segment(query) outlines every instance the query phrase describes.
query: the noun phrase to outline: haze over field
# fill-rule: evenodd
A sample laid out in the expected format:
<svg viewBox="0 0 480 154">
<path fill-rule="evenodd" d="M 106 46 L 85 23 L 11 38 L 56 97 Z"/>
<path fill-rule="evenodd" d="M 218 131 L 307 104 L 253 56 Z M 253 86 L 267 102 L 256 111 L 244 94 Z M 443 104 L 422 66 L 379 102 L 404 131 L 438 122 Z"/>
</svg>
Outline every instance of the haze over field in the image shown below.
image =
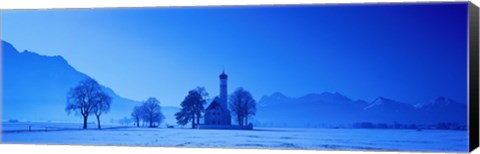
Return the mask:
<svg viewBox="0 0 480 154">
<path fill-rule="evenodd" d="M 401 102 L 412 104 L 424 103 L 438 96 L 443 96 L 464 104 L 466 103 L 467 76 L 467 30 L 466 5 L 461 3 L 455 4 L 420 4 L 409 7 L 402 7 L 394 5 L 358 5 L 342 7 L 328 6 L 302 6 L 280 7 L 271 6 L 243 7 L 145 8 L 54 10 L 7 10 L 2 12 L 2 39 L 14 44 L 20 51 L 30 50 L 43 55 L 53 56 L 60 55 L 75 69 L 92 77 L 124 98 L 140 101 L 152 96 L 158 98 L 165 106 L 178 106 L 188 91 L 197 86 L 204 86 L 211 95 L 216 96 L 219 90 L 217 77 L 223 67 L 229 75 L 229 92 L 240 86 L 250 91 L 257 101 L 263 96 L 279 92 L 292 97 L 301 97 L 309 93 L 338 92 L 354 100 L 360 99 L 370 102 L 380 96 Z"/>
<path fill-rule="evenodd" d="M 254 124 L 261 126 L 288 127 L 320 127 L 352 124 L 358 122 L 418 124 L 436 124 L 442 122 L 449 122 L 464 125 L 467 118 L 466 105 L 444 97 L 439 96 L 429 101 L 413 105 L 386 98 L 380 96 L 373 101 L 353 100 L 339 93 L 332 93 L 328 92 L 308 94 L 297 98 L 287 96 L 281 93 L 277 92 L 271 95 L 265 95 L 258 101 L 257 114 L 254 118 Z M 62 56 L 43 56 L 31 51 L 18 52 L 9 42 L 2 41 L 4 80 L 3 120 L 40 121 L 71 122 L 81 122 L 81 118 L 73 114 L 69 115 L 65 112 L 66 96 L 68 90 L 76 85 L 79 81 L 88 76 L 74 69 Z M 105 123 L 117 123 L 123 118 L 129 118 L 134 106 L 138 106 L 140 102 L 121 97 L 108 87 L 102 87 L 113 99 L 112 110 L 102 117 Z M 162 110 L 166 118 L 164 124 L 173 125 L 177 123 L 173 115 L 180 110 L 179 106 L 167 106 L 162 102 Z"/>
</svg>

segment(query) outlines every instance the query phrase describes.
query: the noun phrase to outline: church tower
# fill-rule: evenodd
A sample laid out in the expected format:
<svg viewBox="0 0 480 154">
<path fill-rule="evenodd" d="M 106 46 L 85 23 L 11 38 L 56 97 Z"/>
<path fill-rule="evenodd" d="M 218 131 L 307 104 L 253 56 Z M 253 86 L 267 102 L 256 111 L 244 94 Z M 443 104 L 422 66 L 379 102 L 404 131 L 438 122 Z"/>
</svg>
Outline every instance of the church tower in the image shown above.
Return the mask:
<svg viewBox="0 0 480 154">
<path fill-rule="evenodd" d="M 219 96 L 214 99 L 206 109 L 205 111 L 204 120 L 204 124 L 207 125 L 215 125 L 217 126 L 211 128 L 229 128 L 225 126 L 227 126 L 231 125 L 231 117 L 227 102 L 228 98 L 227 85 L 227 80 L 228 76 L 226 75 L 224 71 L 221 71 L 223 72 L 219 75 L 220 83 L 220 91 Z"/>
<path fill-rule="evenodd" d="M 227 88 L 227 80 L 228 76 L 225 73 L 223 69 L 222 74 L 219 75 L 220 81 L 220 97 L 221 103 L 220 101 L 221 106 L 225 108 L 226 109 L 228 109 L 227 104 L 228 97 Z"/>
</svg>

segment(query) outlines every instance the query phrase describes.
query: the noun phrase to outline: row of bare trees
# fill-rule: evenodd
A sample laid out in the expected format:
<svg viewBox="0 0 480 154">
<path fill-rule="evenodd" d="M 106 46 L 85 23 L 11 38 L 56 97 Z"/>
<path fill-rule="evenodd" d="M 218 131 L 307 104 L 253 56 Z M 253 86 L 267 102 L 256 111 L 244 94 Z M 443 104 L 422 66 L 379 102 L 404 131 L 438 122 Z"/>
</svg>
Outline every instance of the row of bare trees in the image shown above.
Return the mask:
<svg viewBox="0 0 480 154">
<path fill-rule="evenodd" d="M 89 115 L 94 115 L 97 120 L 98 128 L 101 129 L 100 116 L 104 113 L 108 113 L 113 99 L 104 92 L 98 82 L 91 78 L 87 78 L 81 81 L 80 81 L 78 85 L 70 90 L 67 95 L 67 105 L 65 109 L 68 113 L 75 112 L 83 116 L 83 129 L 87 128 L 87 123 Z M 200 123 L 200 119 L 205 111 L 205 105 L 208 99 L 209 95 L 203 87 L 198 87 L 189 91 L 188 94 L 181 103 L 181 110 L 175 114 L 178 125 L 185 125 L 190 122 L 192 124 L 192 128 L 197 128 Z M 234 91 L 230 97 L 229 102 L 230 109 L 236 118 L 236 120 L 240 126 L 244 126 L 248 124 L 248 118 L 255 115 L 256 111 L 256 103 L 251 94 L 242 88 L 239 88 Z M 140 121 L 147 122 L 149 127 L 157 127 L 165 118 L 161 110 L 160 102 L 156 98 L 150 97 L 139 106 L 135 106 L 131 115 L 137 127 L 140 127 Z"/>
<path fill-rule="evenodd" d="M 83 118 L 83 129 L 87 129 L 88 119 L 90 115 L 96 116 L 98 128 L 101 129 L 100 116 L 104 113 L 108 113 L 110 109 L 112 102 L 112 98 L 107 94 L 103 90 L 102 86 L 95 80 L 87 77 L 79 82 L 78 85 L 73 88 L 71 88 L 67 94 L 67 103 L 65 111 L 69 113 L 74 112 L 81 115 Z M 150 97 L 140 105 L 135 107 L 131 115 L 135 121 L 138 127 L 141 120 L 148 123 L 150 127 L 154 127 L 159 125 L 165 118 L 161 111 L 160 102 L 156 98 Z"/>
</svg>

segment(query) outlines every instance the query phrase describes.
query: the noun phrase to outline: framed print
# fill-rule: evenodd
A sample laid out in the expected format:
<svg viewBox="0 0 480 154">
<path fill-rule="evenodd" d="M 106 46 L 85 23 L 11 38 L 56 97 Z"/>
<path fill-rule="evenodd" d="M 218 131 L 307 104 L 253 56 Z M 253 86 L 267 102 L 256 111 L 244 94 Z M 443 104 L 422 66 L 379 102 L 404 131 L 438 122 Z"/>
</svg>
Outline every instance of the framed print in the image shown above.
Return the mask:
<svg viewBox="0 0 480 154">
<path fill-rule="evenodd" d="M 478 8 L 471 2 L 431 2 L 425 3 L 318 4 L 304 5 L 259 5 L 72 9 L 1 10 L 2 104 L 1 144 L 38 144 L 169 147 L 233 148 L 308 150 L 441 152 L 468 152 L 478 147 L 479 118 L 478 79 Z"/>
</svg>

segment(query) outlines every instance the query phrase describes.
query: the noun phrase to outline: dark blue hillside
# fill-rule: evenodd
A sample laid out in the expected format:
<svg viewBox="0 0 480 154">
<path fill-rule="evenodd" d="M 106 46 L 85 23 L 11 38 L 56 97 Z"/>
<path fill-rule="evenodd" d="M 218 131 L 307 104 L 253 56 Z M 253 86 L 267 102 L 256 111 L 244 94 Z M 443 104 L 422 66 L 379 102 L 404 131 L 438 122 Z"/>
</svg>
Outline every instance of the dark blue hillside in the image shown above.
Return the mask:
<svg viewBox="0 0 480 154">
<path fill-rule="evenodd" d="M 75 116 L 75 114 L 68 115 L 65 111 L 66 95 L 70 88 L 76 86 L 79 81 L 88 76 L 76 70 L 61 56 L 45 56 L 29 51 L 19 52 L 8 42 L 2 40 L 3 68 L 3 101 L 2 120 L 9 120 L 46 121 L 81 121 L 81 118 Z M 112 97 L 113 101 L 111 112 L 101 118 L 107 122 L 115 122 L 119 119 L 125 117 L 129 117 L 132 109 L 134 105 L 138 104 L 137 102 L 120 97 L 111 89 L 104 87 L 104 90 Z"/>
</svg>

